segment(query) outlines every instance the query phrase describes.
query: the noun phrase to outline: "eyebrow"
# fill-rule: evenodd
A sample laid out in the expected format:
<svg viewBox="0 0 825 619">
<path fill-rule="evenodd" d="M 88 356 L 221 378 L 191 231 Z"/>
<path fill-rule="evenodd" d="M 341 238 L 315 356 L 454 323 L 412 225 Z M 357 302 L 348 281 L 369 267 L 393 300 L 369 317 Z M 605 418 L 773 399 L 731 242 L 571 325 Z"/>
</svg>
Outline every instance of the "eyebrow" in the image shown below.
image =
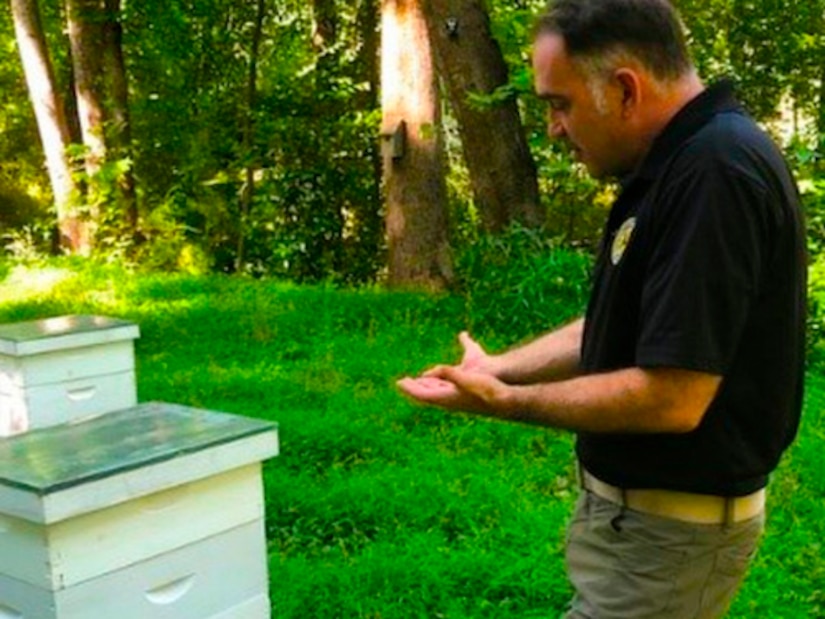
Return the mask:
<svg viewBox="0 0 825 619">
<path fill-rule="evenodd" d="M 559 93 L 551 92 L 543 92 L 541 93 L 536 93 L 536 97 L 541 100 L 549 103 L 556 102 L 565 102 L 569 101 L 569 97 Z"/>
</svg>

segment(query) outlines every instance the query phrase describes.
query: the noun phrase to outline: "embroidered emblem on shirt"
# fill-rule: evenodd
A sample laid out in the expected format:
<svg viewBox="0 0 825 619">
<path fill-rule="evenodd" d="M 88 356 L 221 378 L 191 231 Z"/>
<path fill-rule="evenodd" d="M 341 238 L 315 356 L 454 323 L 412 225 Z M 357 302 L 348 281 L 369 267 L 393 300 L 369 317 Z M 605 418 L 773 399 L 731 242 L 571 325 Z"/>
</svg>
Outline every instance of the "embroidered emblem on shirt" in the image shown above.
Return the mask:
<svg viewBox="0 0 825 619">
<path fill-rule="evenodd" d="M 636 224 L 636 218 L 632 217 L 623 222 L 623 223 L 615 234 L 611 248 L 611 259 L 613 266 L 618 265 L 622 258 L 629 243 Z"/>
</svg>

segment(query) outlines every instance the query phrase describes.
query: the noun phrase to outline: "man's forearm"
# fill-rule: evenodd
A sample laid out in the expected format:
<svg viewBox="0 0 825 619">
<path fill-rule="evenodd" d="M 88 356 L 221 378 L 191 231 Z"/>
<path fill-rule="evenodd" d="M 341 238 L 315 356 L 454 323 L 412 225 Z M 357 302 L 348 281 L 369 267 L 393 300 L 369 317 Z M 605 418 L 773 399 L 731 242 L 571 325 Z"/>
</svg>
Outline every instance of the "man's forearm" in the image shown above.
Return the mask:
<svg viewBox="0 0 825 619">
<path fill-rule="evenodd" d="M 704 373 L 672 369 L 647 370 L 639 368 L 631 368 L 607 373 L 583 376 L 560 382 L 526 385 L 512 385 L 505 388 L 503 407 L 498 409 L 503 417 L 511 420 L 576 431 L 603 433 L 678 433 L 691 431 L 697 427 L 714 396 L 720 383 L 720 377 Z"/>
<path fill-rule="evenodd" d="M 582 375 L 570 379 L 526 384 L 509 383 L 485 370 L 444 365 L 433 368 L 420 378 L 407 377 L 398 381 L 399 389 L 419 402 L 457 411 L 575 431 L 602 433 L 681 433 L 693 431 L 701 422 L 721 383 L 721 376 L 697 371 L 674 368 L 647 368 L 634 367 L 602 373 Z"/>
<path fill-rule="evenodd" d="M 546 334 L 534 340 L 493 357 L 493 373 L 502 381 L 511 384 L 527 384 L 562 380 L 577 376 L 580 372 L 580 357 L 584 320 L 580 319 L 561 328 Z"/>
</svg>

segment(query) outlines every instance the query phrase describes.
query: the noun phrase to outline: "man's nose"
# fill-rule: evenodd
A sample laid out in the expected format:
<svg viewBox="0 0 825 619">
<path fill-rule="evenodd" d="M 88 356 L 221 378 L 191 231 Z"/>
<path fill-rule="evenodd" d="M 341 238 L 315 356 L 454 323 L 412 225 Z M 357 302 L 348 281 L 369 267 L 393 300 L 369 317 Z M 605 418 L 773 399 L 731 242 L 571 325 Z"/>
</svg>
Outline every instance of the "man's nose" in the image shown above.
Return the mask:
<svg viewBox="0 0 825 619">
<path fill-rule="evenodd" d="M 551 115 L 548 119 L 548 127 L 547 131 L 550 138 L 555 139 L 561 138 L 566 135 L 566 131 L 562 122 L 556 118 Z"/>
</svg>

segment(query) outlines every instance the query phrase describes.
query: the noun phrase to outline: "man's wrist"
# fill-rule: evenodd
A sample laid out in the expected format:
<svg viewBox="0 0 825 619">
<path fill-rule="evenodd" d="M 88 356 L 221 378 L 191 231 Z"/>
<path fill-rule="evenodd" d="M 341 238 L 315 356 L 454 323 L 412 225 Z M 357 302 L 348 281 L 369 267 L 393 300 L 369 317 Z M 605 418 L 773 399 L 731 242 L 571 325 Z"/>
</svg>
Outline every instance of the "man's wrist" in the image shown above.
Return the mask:
<svg viewBox="0 0 825 619">
<path fill-rule="evenodd" d="M 506 421 L 521 422 L 527 419 L 527 412 L 529 409 L 529 393 L 531 388 L 529 386 L 515 385 L 508 385 L 503 391 L 503 395 L 499 404 L 500 417 Z"/>
<path fill-rule="evenodd" d="M 505 379 L 505 373 L 501 355 L 488 355 L 482 368 L 484 372 L 503 382 L 507 382 Z"/>
</svg>

